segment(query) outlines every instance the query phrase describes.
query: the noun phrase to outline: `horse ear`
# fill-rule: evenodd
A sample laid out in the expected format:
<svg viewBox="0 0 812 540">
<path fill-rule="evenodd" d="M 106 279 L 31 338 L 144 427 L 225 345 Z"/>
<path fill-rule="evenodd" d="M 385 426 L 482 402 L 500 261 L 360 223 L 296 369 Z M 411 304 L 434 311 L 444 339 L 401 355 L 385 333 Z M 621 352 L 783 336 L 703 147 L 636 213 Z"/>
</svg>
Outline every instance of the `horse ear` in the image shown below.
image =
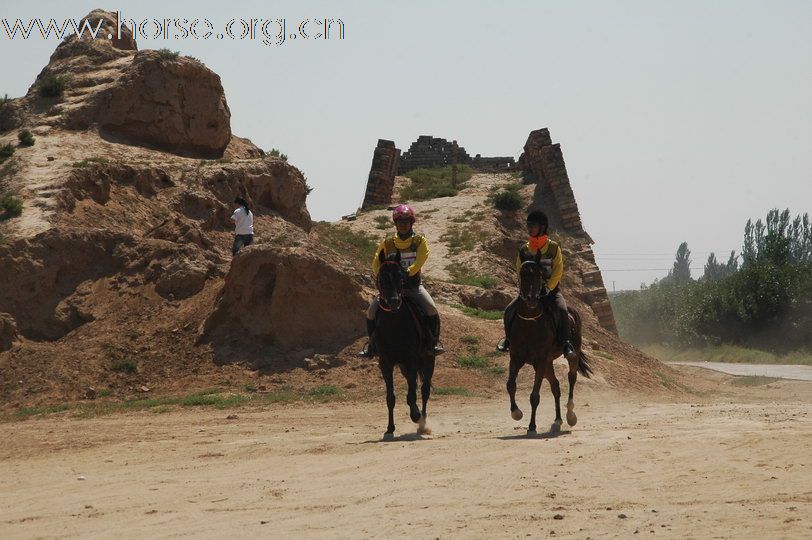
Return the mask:
<svg viewBox="0 0 812 540">
<path fill-rule="evenodd" d="M 396 253 L 394 261 L 399 262 L 401 261 L 401 254 L 399 250 Z"/>
<path fill-rule="evenodd" d="M 379 251 L 379 255 L 378 258 L 381 263 L 385 261 L 386 259 L 385 252 L 386 251 L 382 249 Z"/>
</svg>

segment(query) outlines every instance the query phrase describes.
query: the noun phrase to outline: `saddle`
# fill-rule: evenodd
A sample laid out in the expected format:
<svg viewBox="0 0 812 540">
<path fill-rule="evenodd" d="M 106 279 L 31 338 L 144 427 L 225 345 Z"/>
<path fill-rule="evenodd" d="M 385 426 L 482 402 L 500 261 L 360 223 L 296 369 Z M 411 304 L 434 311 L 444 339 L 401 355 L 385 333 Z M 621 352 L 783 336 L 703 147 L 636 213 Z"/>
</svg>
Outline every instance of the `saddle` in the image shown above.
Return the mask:
<svg viewBox="0 0 812 540">
<path fill-rule="evenodd" d="M 406 309 L 410 315 L 416 326 L 418 334 L 418 339 L 423 348 L 427 350 L 433 348 L 434 338 L 432 325 L 429 323 L 429 319 L 420 307 L 406 296 L 404 296 L 402 309 Z"/>
</svg>

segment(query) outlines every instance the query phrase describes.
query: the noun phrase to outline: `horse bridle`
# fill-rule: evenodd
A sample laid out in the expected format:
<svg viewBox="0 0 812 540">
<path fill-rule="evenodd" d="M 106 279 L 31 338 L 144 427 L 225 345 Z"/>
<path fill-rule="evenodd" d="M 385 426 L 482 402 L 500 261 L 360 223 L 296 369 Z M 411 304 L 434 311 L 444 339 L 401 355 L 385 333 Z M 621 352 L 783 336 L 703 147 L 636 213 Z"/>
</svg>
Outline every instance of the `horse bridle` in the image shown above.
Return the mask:
<svg viewBox="0 0 812 540">
<path fill-rule="evenodd" d="M 542 298 L 542 293 L 544 288 L 543 286 L 539 288 L 537 296 L 535 298 L 539 303 L 539 311 L 538 315 L 531 317 L 527 317 L 523 316 L 517 311 L 516 315 L 520 318 L 527 321 L 534 321 L 538 319 L 543 315 L 544 309 L 541 304 Z M 521 264 L 519 277 L 520 281 L 519 292 L 519 296 L 522 300 L 527 301 L 527 297 L 524 296 L 521 286 L 521 268 L 528 264 L 532 264 L 538 266 L 541 270 L 541 265 L 534 260 L 525 260 Z"/>
<path fill-rule="evenodd" d="M 384 312 L 392 312 L 393 308 L 387 307 L 383 297 L 380 285 L 380 272 L 385 265 L 396 265 L 399 271 L 402 272 L 402 268 L 400 264 L 396 261 L 385 261 L 381 263 L 381 268 L 379 269 L 378 280 L 379 306 Z M 400 286 L 397 290 L 398 296 L 402 296 L 403 286 L 402 280 Z"/>
</svg>

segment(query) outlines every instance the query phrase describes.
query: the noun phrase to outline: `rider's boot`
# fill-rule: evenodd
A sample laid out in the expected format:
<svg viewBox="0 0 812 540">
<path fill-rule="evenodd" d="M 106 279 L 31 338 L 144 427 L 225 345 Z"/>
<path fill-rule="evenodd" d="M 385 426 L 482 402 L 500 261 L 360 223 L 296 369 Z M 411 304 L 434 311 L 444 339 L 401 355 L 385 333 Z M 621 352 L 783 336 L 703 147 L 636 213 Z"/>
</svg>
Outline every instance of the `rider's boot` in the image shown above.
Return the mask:
<svg viewBox="0 0 812 540">
<path fill-rule="evenodd" d="M 358 356 L 368 358 L 374 357 L 377 353 L 373 336 L 376 325 L 376 321 L 373 319 L 366 319 L 367 324 L 368 340 L 365 348 L 358 353 Z"/>
<path fill-rule="evenodd" d="M 440 332 L 440 320 L 439 315 L 432 316 L 434 317 L 429 317 L 429 321 L 431 328 L 433 334 L 434 342 L 433 346 L 435 355 L 444 353 L 445 351 L 439 340 Z"/>
</svg>

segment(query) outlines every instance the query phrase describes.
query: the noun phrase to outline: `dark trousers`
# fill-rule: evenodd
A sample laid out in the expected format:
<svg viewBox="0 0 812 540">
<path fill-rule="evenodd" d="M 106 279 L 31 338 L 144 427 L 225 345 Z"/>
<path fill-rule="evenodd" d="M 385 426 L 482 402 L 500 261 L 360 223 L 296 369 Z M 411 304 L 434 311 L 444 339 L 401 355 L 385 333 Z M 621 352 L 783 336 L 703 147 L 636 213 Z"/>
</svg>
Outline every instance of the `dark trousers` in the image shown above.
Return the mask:
<svg viewBox="0 0 812 540">
<path fill-rule="evenodd" d="M 236 235 L 232 247 L 232 256 L 236 255 L 240 248 L 253 244 L 253 234 L 247 234 L 245 235 Z"/>
<path fill-rule="evenodd" d="M 557 331 L 556 339 L 559 345 L 570 339 L 569 316 L 566 302 L 558 286 L 549 295 L 541 300 L 544 302 L 550 302 L 554 303 L 558 318 Z M 505 308 L 504 321 L 505 336 L 507 337 L 511 326 L 515 317 L 518 306 L 519 298 L 517 297 Z"/>
</svg>

